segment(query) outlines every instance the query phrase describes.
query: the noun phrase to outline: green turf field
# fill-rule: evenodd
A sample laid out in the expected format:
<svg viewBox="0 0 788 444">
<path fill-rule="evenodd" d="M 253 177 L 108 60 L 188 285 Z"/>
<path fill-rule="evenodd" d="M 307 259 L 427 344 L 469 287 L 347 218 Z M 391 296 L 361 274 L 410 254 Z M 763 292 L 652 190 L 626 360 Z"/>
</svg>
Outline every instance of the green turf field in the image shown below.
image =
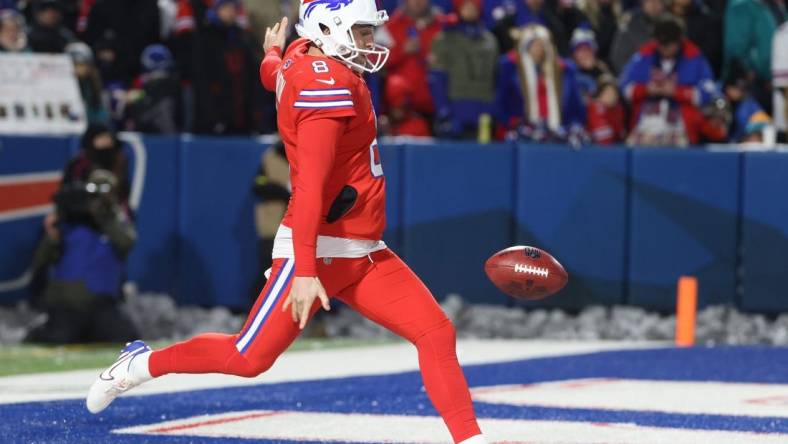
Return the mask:
<svg viewBox="0 0 788 444">
<path fill-rule="evenodd" d="M 123 345 L 119 344 L 102 344 L 100 345 L 68 345 L 60 346 L 26 345 L 0 346 L 0 376 L 5 376 L 17 374 L 46 372 L 96 368 L 104 368 L 114 361 Z M 288 351 L 299 351 L 349 347 L 372 346 L 391 343 L 396 341 L 385 339 L 352 339 L 348 338 L 328 339 L 301 338 L 294 343 Z M 167 345 L 167 342 L 154 342 L 149 343 L 154 349 Z"/>
</svg>

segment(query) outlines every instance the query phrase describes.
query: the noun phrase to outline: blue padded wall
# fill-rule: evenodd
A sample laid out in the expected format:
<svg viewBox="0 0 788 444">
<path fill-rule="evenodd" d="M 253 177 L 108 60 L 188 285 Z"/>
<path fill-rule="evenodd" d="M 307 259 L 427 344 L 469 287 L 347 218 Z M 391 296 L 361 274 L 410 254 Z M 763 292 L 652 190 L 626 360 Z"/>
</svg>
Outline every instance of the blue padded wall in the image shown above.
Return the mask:
<svg viewBox="0 0 788 444">
<path fill-rule="evenodd" d="M 472 144 L 445 144 L 438 146 L 406 146 L 404 156 L 404 182 L 402 208 L 403 238 L 402 255 L 438 298 L 450 293 L 460 293 L 466 300 L 474 302 L 501 303 L 505 298 L 487 279 L 483 269 L 484 262 L 493 253 L 511 244 L 513 191 L 513 148 L 509 145 L 491 145 L 480 148 Z"/>
<path fill-rule="evenodd" d="M 178 157 L 180 142 L 177 137 L 163 137 L 147 136 L 142 139 L 144 151 L 144 159 L 137 159 L 134 150 L 128 150 L 132 177 L 136 172 L 137 167 L 144 168 L 144 178 L 140 205 L 136 212 L 137 241 L 129 257 L 127 270 L 129 278 L 144 290 L 174 294 L 178 270 L 178 247 L 179 243 L 177 228 L 179 193 L 178 185 L 179 169 Z"/>
<path fill-rule="evenodd" d="M 268 146 L 245 139 L 212 138 L 183 140 L 180 161 L 180 206 L 179 231 L 180 235 L 178 299 L 180 303 L 208 305 L 221 304 L 236 308 L 248 307 L 260 289 L 254 288 L 258 259 L 253 213 L 254 198 L 251 189 L 252 182 L 260 162 L 262 152 Z"/>
<path fill-rule="evenodd" d="M 516 179 L 516 210 L 517 228 L 516 243 L 539 247 L 551 253 L 568 270 L 570 281 L 566 288 L 555 296 L 529 305 L 571 308 L 580 308 L 590 304 L 619 304 L 624 301 L 627 218 L 626 211 L 628 172 L 628 151 L 620 148 L 599 148 L 576 151 L 564 146 L 524 146 L 519 146 Z"/>
<path fill-rule="evenodd" d="M 400 252 L 402 243 L 401 207 L 400 203 L 402 195 L 401 192 L 403 182 L 402 173 L 403 156 L 404 152 L 402 145 L 390 144 L 388 145 L 383 145 L 379 147 L 384 173 L 386 184 L 386 229 L 384 233 L 384 240 L 390 249 L 396 252 Z"/>
<path fill-rule="evenodd" d="M 788 311 L 788 297 L 785 292 L 788 287 L 788 262 L 786 258 L 788 251 L 788 200 L 784 195 L 788 187 L 788 156 L 784 153 L 749 153 L 744 155 L 743 185 L 742 233 L 741 244 L 742 258 L 741 271 L 743 296 L 740 303 L 742 309 L 763 312 L 775 312 Z"/>
<path fill-rule="evenodd" d="M 0 292 L 0 302 L 12 302 L 29 296 L 29 288 L 15 285 L 31 267 L 34 251 L 43 233 L 43 215 L 20 218 L 0 219 L 0 286 L 9 288 L 9 290 Z M 56 137 L 6 137 L 0 137 L 0 177 L 9 175 L 43 173 L 63 170 L 71 156 L 73 142 L 72 138 Z M 4 198 L 0 194 L 0 202 Z"/>
<path fill-rule="evenodd" d="M 675 290 L 677 279 L 682 275 L 696 276 L 699 281 L 699 306 L 735 302 L 737 228 L 740 154 L 731 152 L 683 151 L 676 150 L 642 149 L 632 151 L 631 192 L 631 217 L 628 303 L 657 309 L 672 310 L 675 306 Z"/>
</svg>

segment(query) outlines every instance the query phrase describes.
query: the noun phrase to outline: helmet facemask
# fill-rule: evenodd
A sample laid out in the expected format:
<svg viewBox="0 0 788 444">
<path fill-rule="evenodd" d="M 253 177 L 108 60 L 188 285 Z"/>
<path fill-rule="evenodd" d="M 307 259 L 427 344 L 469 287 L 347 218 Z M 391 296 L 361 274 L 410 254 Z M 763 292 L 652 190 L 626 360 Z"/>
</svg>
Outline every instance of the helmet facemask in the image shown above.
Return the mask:
<svg viewBox="0 0 788 444">
<path fill-rule="evenodd" d="M 342 43 L 336 45 L 337 51 L 336 58 L 338 58 L 351 67 L 359 71 L 373 73 L 379 71 L 386 63 L 390 54 L 389 49 L 379 44 L 374 43 L 372 48 L 368 49 L 360 47 L 351 28 L 347 32 L 350 45 Z"/>
</svg>

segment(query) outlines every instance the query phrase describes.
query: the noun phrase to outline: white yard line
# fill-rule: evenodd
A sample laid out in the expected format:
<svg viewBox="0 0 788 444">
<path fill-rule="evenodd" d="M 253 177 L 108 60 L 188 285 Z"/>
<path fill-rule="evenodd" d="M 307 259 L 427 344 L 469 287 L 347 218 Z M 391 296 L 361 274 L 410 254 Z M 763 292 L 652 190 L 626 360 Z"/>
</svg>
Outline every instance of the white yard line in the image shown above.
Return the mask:
<svg viewBox="0 0 788 444">
<path fill-rule="evenodd" d="M 198 416 L 185 419 L 131 427 L 114 431 L 115 433 L 178 436 L 283 440 L 295 443 L 307 440 L 348 443 L 363 442 L 430 444 L 443 444 L 449 442 L 450 437 L 441 420 L 435 416 L 421 416 L 303 412 L 287 411 L 244 411 L 215 415 Z M 496 444 L 671 444 L 723 443 L 728 444 L 784 444 L 788 436 L 784 434 L 765 434 L 745 432 L 649 427 L 628 423 L 604 423 L 536 420 L 535 421 L 481 418 L 479 424 L 489 442 Z"/>
<path fill-rule="evenodd" d="M 255 378 L 244 378 L 217 374 L 201 375 L 170 375 L 151 381 L 132 390 L 128 395 L 134 396 L 215 388 L 329 378 L 384 374 L 418 370 L 416 349 L 410 344 L 403 343 L 371 347 L 358 347 L 285 353 L 269 371 Z M 670 345 L 665 343 L 596 341 L 592 342 L 508 340 L 463 340 L 458 343 L 458 356 L 462 365 L 470 365 L 535 358 L 561 356 L 613 350 L 651 348 Z M 84 398 L 88 388 L 101 370 L 97 369 L 0 377 L 0 404 Z"/>
<path fill-rule="evenodd" d="M 575 380 L 476 388 L 472 391 L 474 399 L 483 402 L 525 407 L 532 406 L 578 409 L 625 411 L 656 411 L 677 414 L 705 414 L 709 415 L 788 418 L 788 384 L 769 383 L 765 384 L 716 381 L 673 381 L 602 378 L 575 379 Z"/>
</svg>

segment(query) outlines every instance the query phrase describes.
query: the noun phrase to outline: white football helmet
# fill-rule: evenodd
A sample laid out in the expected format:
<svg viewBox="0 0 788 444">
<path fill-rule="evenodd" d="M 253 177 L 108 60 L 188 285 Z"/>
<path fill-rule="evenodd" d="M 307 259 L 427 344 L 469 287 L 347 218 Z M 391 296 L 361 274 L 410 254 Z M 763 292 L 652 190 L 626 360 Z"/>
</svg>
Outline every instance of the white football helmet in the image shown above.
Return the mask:
<svg viewBox="0 0 788 444">
<path fill-rule="evenodd" d="M 299 36 L 309 39 L 328 56 L 337 58 L 348 65 L 361 71 L 372 72 L 379 71 L 387 61 L 389 54 L 389 49 L 381 45 L 375 44 L 374 49 L 358 48 L 351 30 L 352 26 L 357 24 L 379 26 L 383 24 L 389 19 L 386 10 L 378 10 L 376 0 L 302 0 L 299 12 L 299 22 L 294 26 Z M 327 35 L 323 30 L 328 30 Z"/>
</svg>

